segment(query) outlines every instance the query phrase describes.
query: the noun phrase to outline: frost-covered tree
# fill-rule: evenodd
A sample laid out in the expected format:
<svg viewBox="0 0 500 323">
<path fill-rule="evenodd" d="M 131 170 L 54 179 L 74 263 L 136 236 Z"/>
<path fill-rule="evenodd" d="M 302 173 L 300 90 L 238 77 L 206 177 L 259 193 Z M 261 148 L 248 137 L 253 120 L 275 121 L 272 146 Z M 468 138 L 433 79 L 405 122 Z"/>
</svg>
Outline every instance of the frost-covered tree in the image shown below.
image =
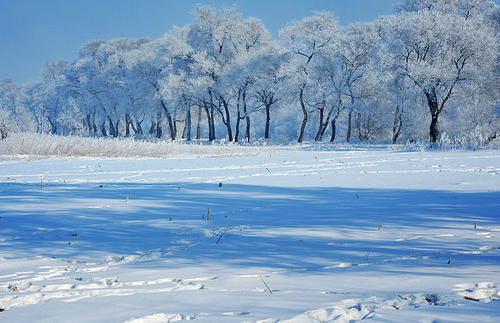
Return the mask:
<svg viewBox="0 0 500 323">
<path fill-rule="evenodd" d="M 424 10 L 441 12 L 441 13 L 458 15 L 466 19 L 474 17 L 486 17 L 488 12 L 492 10 L 495 6 L 495 2 L 492 0 L 402 0 L 397 8 L 401 12 L 416 12 Z"/>
<path fill-rule="evenodd" d="M 389 115 L 390 115 L 389 126 L 391 126 L 391 140 L 392 144 L 395 144 L 404 137 L 408 138 L 413 129 L 412 130 L 413 125 L 416 121 L 415 113 L 421 112 L 420 105 L 418 101 L 420 93 L 415 87 L 411 81 L 402 75 L 395 75 L 395 77 L 389 79 L 384 82 L 385 94 L 387 97 L 390 110 Z"/>
<path fill-rule="evenodd" d="M 375 73 L 367 73 L 363 78 L 363 82 L 362 86 L 357 86 L 356 92 L 358 97 L 356 109 L 353 114 L 353 132 L 358 138 L 360 142 L 375 142 L 379 140 L 386 141 L 390 136 L 390 128 L 392 121 L 391 101 L 390 100 L 391 95 Z"/>
<path fill-rule="evenodd" d="M 72 62 L 57 61 L 46 63 L 40 81 L 19 85 L 7 80 L 0 80 L 0 109 L 11 131 L 32 131 L 95 136 L 143 136 L 148 134 L 158 138 L 180 139 L 201 138 L 206 129 L 210 141 L 221 135 L 232 141 L 249 140 L 255 136 L 269 139 L 272 133 L 292 138 L 298 134 L 298 141 L 302 142 L 307 132 L 320 142 L 331 128 L 330 142 L 335 140 L 338 124 L 348 140 L 396 142 L 420 140 L 428 136 L 422 126 L 431 115 L 429 131 L 431 141 L 437 141 L 441 130 L 448 138 L 475 137 L 484 143 L 494 139 L 500 133 L 494 107 L 498 105 L 500 64 L 498 52 L 500 25 L 500 8 L 491 0 L 402 0 L 396 15 L 384 17 L 374 23 L 354 24 L 342 30 L 331 14 L 323 12 L 290 23 L 280 31 L 280 42 L 273 41 L 262 22 L 256 18 L 243 16 L 234 8 L 199 7 L 195 9 L 193 22 L 183 27 L 175 27 L 158 39 L 118 39 L 88 42 L 82 46 L 79 58 Z M 196 122 L 196 136 L 191 135 L 192 122 Z M 216 123 L 225 126 L 216 129 Z"/>
<path fill-rule="evenodd" d="M 246 120 L 246 141 L 250 142 L 250 114 L 260 111 L 264 111 L 265 116 L 264 135 L 264 139 L 270 139 L 271 119 L 271 110 L 275 108 L 282 97 L 286 78 L 290 75 L 285 71 L 285 67 L 291 58 L 291 54 L 283 49 L 278 43 L 269 43 L 253 51 L 239 57 L 236 61 L 231 70 L 227 75 L 228 81 L 235 87 L 234 91 L 238 94 L 236 103 L 237 111 L 236 133 L 239 134 L 239 120 Z"/>
<path fill-rule="evenodd" d="M 492 73 L 497 55 L 497 44 L 492 29 L 480 19 L 468 19 L 459 15 L 430 10 L 421 10 L 415 12 L 403 13 L 399 15 L 383 17 L 380 21 L 380 34 L 386 48 L 383 56 L 385 61 L 392 66 L 394 73 L 401 73 L 411 80 L 426 98 L 431 117 L 429 131 L 431 143 L 439 140 L 438 120 L 449 100 L 465 86 L 472 83 L 481 83 L 483 79 Z"/>
<path fill-rule="evenodd" d="M 226 8 L 218 10 L 208 7 L 198 7 L 195 13 L 195 22 L 191 27 L 188 43 L 193 49 L 195 54 L 193 56 L 195 68 L 198 72 L 198 79 L 197 83 L 202 91 L 197 94 L 199 104 L 205 108 L 209 129 L 209 140 L 215 140 L 215 113 L 219 114 L 223 123 L 226 127 L 229 141 L 234 141 L 231 117 L 232 103 L 237 96 L 234 88 L 224 75 L 230 72 L 235 60 L 242 55 L 247 55 L 267 42 L 269 38 L 269 34 L 262 23 L 257 18 L 243 18 L 235 8 Z"/>
<path fill-rule="evenodd" d="M 256 111 L 250 107 L 249 102 L 251 98 L 250 93 L 250 87 L 256 80 L 253 68 L 250 67 L 253 57 L 252 55 L 244 55 L 238 57 L 232 65 L 231 69 L 224 74 L 224 82 L 232 87 L 233 93 L 237 93 L 236 102 L 236 120 L 234 142 L 240 142 L 240 129 L 241 121 L 245 120 L 246 122 L 245 141 L 250 142 L 251 113 Z"/>
<path fill-rule="evenodd" d="M 271 109 L 277 104 L 283 101 L 283 96 L 287 93 L 283 91 L 283 89 L 286 83 L 285 82 L 288 75 L 286 68 L 291 59 L 290 55 L 277 45 L 268 47 L 260 54 L 263 56 L 256 56 L 254 60 L 255 65 L 250 65 L 256 76 L 256 80 L 252 85 L 257 101 L 264 108 L 266 119 L 264 136 L 265 140 L 270 138 L 271 114 Z"/>
<path fill-rule="evenodd" d="M 321 140 L 327 128 L 331 124 L 332 132 L 331 141 L 335 141 L 336 129 L 336 122 L 342 112 L 347 109 L 347 132 L 346 141 L 350 140 L 352 128 L 352 115 L 357 105 L 363 102 L 363 93 L 367 93 L 366 89 L 368 78 L 373 78 L 374 74 L 370 74 L 371 65 L 374 59 L 377 37 L 376 30 L 372 24 L 355 24 L 348 27 L 345 33 L 339 35 L 337 47 L 324 53 L 314 65 L 314 76 L 317 80 L 318 93 L 321 93 L 322 99 L 318 99 L 319 105 L 319 127 L 315 138 L 316 142 Z"/>
<path fill-rule="evenodd" d="M 10 127 L 9 126 L 10 131 L 36 131 L 36 124 L 34 120 L 34 115 L 27 105 L 31 99 L 29 91 L 25 91 L 31 87 L 29 85 L 21 86 L 9 79 L 0 80 L 0 110 L 5 111 L 4 115 L 9 115 L 10 117 L 9 121 Z"/>
<path fill-rule="evenodd" d="M 36 81 L 31 83 L 23 85 L 23 93 L 21 101 L 22 105 L 21 106 L 26 108 L 30 113 L 33 117 L 36 126 L 28 131 L 34 131 L 37 133 L 45 133 L 50 131 L 49 117 L 49 113 L 50 95 L 48 95 L 47 90 L 43 83 L 40 81 Z M 19 117 L 19 111 L 15 114 Z"/>
<path fill-rule="evenodd" d="M 57 120 L 58 124 L 64 129 L 59 130 L 58 134 L 68 135 L 82 135 L 85 129 L 85 122 L 81 122 L 84 120 L 84 116 L 81 112 L 78 104 L 73 97 L 68 97 L 63 109 L 58 115 Z"/>
<path fill-rule="evenodd" d="M 9 132 L 12 126 L 10 118 L 10 114 L 8 111 L 4 110 L 0 110 L 0 140 L 2 140 L 8 137 Z"/>
<path fill-rule="evenodd" d="M 302 61 L 297 65 L 296 76 L 296 86 L 298 90 L 298 95 L 303 115 L 303 119 L 298 140 L 299 143 L 303 142 L 305 129 L 309 118 L 309 112 L 305 102 L 305 97 L 312 66 L 311 62 L 326 52 L 334 50 L 338 43 L 338 38 L 340 30 L 340 26 L 334 17 L 329 12 L 316 12 L 313 16 L 304 18 L 301 20 L 294 21 L 279 32 L 285 46 L 293 53 L 300 57 Z"/>
<path fill-rule="evenodd" d="M 131 94 L 133 101 L 137 99 L 135 93 L 131 93 L 136 87 L 129 78 L 133 74 L 129 74 L 130 66 L 130 60 L 128 54 L 148 43 L 147 39 L 130 40 L 126 39 L 118 39 L 107 42 L 93 41 L 83 46 L 81 50 L 81 59 L 74 64 L 67 78 L 70 82 L 72 88 L 76 89 L 79 94 L 77 98 L 80 103 L 80 109 L 85 110 L 88 130 L 92 129 L 94 135 L 97 131 L 96 121 L 100 124 L 99 128 L 102 135 L 120 136 L 121 131 L 120 123 L 130 126 L 130 120 L 126 120 L 129 115 Z"/>
<path fill-rule="evenodd" d="M 50 127 L 50 132 L 54 134 L 58 133 L 58 117 L 64 108 L 67 93 L 66 92 L 64 73 L 65 69 L 69 66 L 68 62 L 59 60 L 61 61 L 46 62 L 42 71 L 42 83 L 46 101 L 45 103 L 47 111 L 47 116 Z"/>
<path fill-rule="evenodd" d="M 342 44 L 340 53 L 340 62 L 343 81 L 341 92 L 345 93 L 349 99 L 349 104 L 347 124 L 347 130 L 346 141 L 350 142 L 352 114 L 355 108 L 356 101 L 363 101 L 362 89 L 368 87 L 368 80 L 373 78 L 376 74 L 370 73 L 371 65 L 374 61 L 374 53 L 376 48 L 376 44 L 378 40 L 374 24 L 355 24 L 350 26 L 346 33 L 342 39 Z"/>
<path fill-rule="evenodd" d="M 0 79 L 0 110 L 6 111 L 7 114 L 14 113 L 16 112 L 16 108 L 19 104 L 20 92 L 20 87 L 13 81 L 9 79 Z"/>
</svg>

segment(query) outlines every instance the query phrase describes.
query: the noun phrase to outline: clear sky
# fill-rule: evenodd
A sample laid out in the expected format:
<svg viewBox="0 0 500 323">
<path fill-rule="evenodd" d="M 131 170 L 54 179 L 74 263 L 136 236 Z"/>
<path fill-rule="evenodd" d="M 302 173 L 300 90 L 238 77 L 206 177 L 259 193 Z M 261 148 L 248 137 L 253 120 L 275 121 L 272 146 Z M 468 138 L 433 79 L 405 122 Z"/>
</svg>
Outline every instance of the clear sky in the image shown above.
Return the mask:
<svg viewBox="0 0 500 323">
<path fill-rule="evenodd" d="M 71 61 L 77 58 L 79 49 L 86 41 L 97 39 L 106 40 L 123 37 L 134 38 L 141 37 L 158 38 L 166 32 L 174 25 L 184 25 L 191 22 L 191 10 L 199 4 L 217 7 L 237 5 L 244 16 L 253 16 L 261 19 L 274 37 L 287 22 L 307 16 L 316 10 L 332 12 L 343 25 L 359 21 L 371 21 L 382 15 L 393 13 L 398 0 L 209 0 L 54 0 L 0 0 L 0 79 L 9 78 L 21 83 L 38 79 L 44 62 L 61 59 Z"/>
</svg>

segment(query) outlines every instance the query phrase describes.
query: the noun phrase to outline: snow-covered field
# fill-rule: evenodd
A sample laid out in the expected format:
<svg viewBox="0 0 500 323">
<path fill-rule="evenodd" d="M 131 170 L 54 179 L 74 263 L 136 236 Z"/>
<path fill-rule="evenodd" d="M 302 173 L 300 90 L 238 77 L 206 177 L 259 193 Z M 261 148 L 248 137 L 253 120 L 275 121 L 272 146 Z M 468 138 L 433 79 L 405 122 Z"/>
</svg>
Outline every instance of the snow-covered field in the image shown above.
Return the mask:
<svg viewBox="0 0 500 323">
<path fill-rule="evenodd" d="M 183 319 L 204 322 L 275 321 L 306 322 L 363 320 L 403 322 L 426 321 L 497 322 L 500 310 L 500 151 L 393 151 L 387 147 L 345 148 L 330 151 L 311 148 L 267 147 L 222 157 L 186 155 L 161 159 L 51 158 L 4 157 L 0 162 L 0 322 L 169 322 Z"/>
</svg>

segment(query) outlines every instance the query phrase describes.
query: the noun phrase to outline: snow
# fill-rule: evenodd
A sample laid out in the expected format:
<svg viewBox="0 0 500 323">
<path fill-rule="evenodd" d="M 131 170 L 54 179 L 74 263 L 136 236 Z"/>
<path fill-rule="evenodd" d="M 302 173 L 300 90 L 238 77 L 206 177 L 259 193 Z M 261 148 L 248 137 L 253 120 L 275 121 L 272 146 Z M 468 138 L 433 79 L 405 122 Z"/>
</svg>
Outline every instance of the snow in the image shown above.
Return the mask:
<svg viewBox="0 0 500 323">
<path fill-rule="evenodd" d="M 389 147 L 338 147 L 334 149 L 306 145 L 286 147 L 272 146 L 220 157 L 192 154 L 155 158 L 56 157 L 43 159 L 19 156 L 1 158 L 0 163 L 0 285 L 0 321 L 33 322 L 171 322 L 182 320 L 205 322 L 305 322 L 367 320 L 375 322 L 401 321 L 461 321 L 494 322 L 499 315 L 500 283 L 500 153 L 496 151 L 416 151 L 394 150 Z"/>
</svg>

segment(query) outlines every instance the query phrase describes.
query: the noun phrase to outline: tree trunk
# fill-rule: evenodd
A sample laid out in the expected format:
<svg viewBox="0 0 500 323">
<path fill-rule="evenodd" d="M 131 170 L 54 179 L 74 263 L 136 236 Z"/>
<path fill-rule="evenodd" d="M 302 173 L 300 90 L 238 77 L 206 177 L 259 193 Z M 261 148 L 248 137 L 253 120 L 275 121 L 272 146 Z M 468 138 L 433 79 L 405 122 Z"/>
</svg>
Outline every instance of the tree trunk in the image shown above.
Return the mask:
<svg viewBox="0 0 500 323">
<path fill-rule="evenodd" d="M 432 143 L 436 143 L 439 139 L 440 133 L 439 134 L 438 121 L 438 116 L 440 115 L 436 114 L 438 115 L 432 115 L 432 117 L 430 127 L 430 139 Z"/>
<path fill-rule="evenodd" d="M 348 126 L 346 140 L 349 144 L 351 135 L 352 129 L 352 107 L 349 111 L 348 116 Z"/>
<path fill-rule="evenodd" d="M 209 141 L 213 141 L 216 139 L 215 136 L 214 117 L 214 108 L 207 105 L 205 107 L 205 113 L 206 111 L 208 125 L 209 131 Z"/>
<path fill-rule="evenodd" d="M 326 119 L 320 126 L 320 128 L 315 138 L 315 141 L 322 141 L 323 136 L 327 129 L 330 122 L 331 117 L 331 113 L 329 113 Z M 332 121 L 332 125 L 335 125 L 339 112 L 338 111 L 335 117 L 334 117 Z"/>
<path fill-rule="evenodd" d="M 300 131 L 300 136 L 299 134 L 298 142 L 301 143 L 303 142 L 304 134 L 306 126 L 308 119 L 308 114 L 303 98 L 304 86 L 302 86 L 299 97 L 302 110 L 303 114 L 303 119 Z"/>
<path fill-rule="evenodd" d="M 237 116 L 235 129 L 235 133 L 234 142 L 238 142 L 239 138 L 239 130 L 240 126 L 241 114 L 238 107 Z"/>
<path fill-rule="evenodd" d="M 214 141 L 216 140 L 215 123 L 215 115 L 214 117 L 215 111 L 215 107 L 212 105 L 210 112 L 210 119 L 211 123 L 210 126 L 212 130 L 212 141 Z"/>
<path fill-rule="evenodd" d="M 162 121 L 158 120 L 156 126 L 156 138 L 162 138 L 162 129 L 161 122 Z"/>
<path fill-rule="evenodd" d="M 151 126 L 149 131 L 149 135 L 152 136 L 156 133 L 156 128 L 157 124 L 155 120 L 154 119 L 151 123 Z"/>
<path fill-rule="evenodd" d="M 115 129 L 114 124 L 111 119 L 112 118 L 108 117 L 109 127 L 109 135 L 113 137 L 116 137 L 115 133 Z"/>
<path fill-rule="evenodd" d="M 210 141 L 214 141 L 215 139 L 214 126 L 213 128 L 214 118 L 214 108 L 215 110 L 213 99 L 213 95 L 211 91 L 212 90 L 209 90 L 210 96 L 210 109 L 207 113 L 209 124 L 210 131 L 209 132 L 209 139 Z"/>
<path fill-rule="evenodd" d="M 97 136 L 97 126 L 95 122 L 95 112 L 93 112 L 86 115 L 86 121 L 89 133 L 89 136 Z"/>
<path fill-rule="evenodd" d="M 97 123 L 96 125 L 95 118 L 96 113 L 95 110 L 92 114 L 92 123 L 93 135 L 96 136 L 97 136 L 97 131 L 98 133 L 97 127 Z"/>
<path fill-rule="evenodd" d="M 187 111 L 185 123 L 185 130 L 187 127 L 186 138 L 189 142 L 191 139 L 191 108 L 192 107 L 188 106 Z"/>
<path fill-rule="evenodd" d="M 317 133 L 315 137 L 315 141 L 321 141 L 323 134 L 326 129 L 326 128 L 328 125 L 328 119 L 325 123 L 324 120 L 324 105 L 323 107 L 318 109 L 319 111 L 319 125 Z"/>
<path fill-rule="evenodd" d="M 107 132 L 105 122 L 104 120 L 101 125 L 101 132 L 103 137 L 106 137 L 107 136 Z"/>
<path fill-rule="evenodd" d="M 161 105 L 164 111 L 167 118 L 167 120 L 170 132 L 171 139 L 174 140 L 176 139 L 176 131 L 174 123 L 173 125 L 173 120 L 171 115 L 163 100 L 160 100 Z"/>
<path fill-rule="evenodd" d="M 115 123 L 114 136 L 115 138 L 119 136 L 119 124 L 120 120 L 118 118 Z"/>
<path fill-rule="evenodd" d="M 357 112 L 355 116 L 355 126 L 358 133 L 358 138 L 360 142 L 361 142 L 365 141 L 369 139 L 369 131 L 370 133 L 369 126 L 369 121 L 367 120 L 363 120 L 360 112 Z"/>
<path fill-rule="evenodd" d="M 249 143 L 250 143 L 250 118 L 248 115 L 245 117 L 246 121 L 246 142 Z"/>
<path fill-rule="evenodd" d="M 89 136 L 93 135 L 92 134 L 93 127 L 92 126 L 91 122 L 91 118 L 90 114 L 87 114 L 86 117 L 86 123 L 88 128 Z"/>
<path fill-rule="evenodd" d="M 215 118 L 214 114 L 215 110 L 214 105 L 207 110 L 207 114 L 209 126 L 209 139 L 210 141 L 214 141 L 216 140 L 215 129 Z"/>
<path fill-rule="evenodd" d="M 245 91 L 242 98 L 243 100 L 243 105 L 244 117 L 246 121 L 246 142 L 249 143 L 250 143 L 250 118 L 247 109 L 246 95 L 246 91 Z"/>
<path fill-rule="evenodd" d="M 176 139 L 177 137 L 177 124 L 176 113 L 174 113 L 172 117 L 173 127 L 173 132 Z"/>
<path fill-rule="evenodd" d="M 402 118 L 403 111 L 402 107 L 400 110 L 399 104 L 396 108 L 395 117 L 393 125 L 392 134 L 392 144 L 396 144 L 401 132 L 403 123 Z"/>
<path fill-rule="evenodd" d="M 182 132 L 181 139 L 186 139 L 187 133 L 187 128 L 186 124 L 187 120 L 185 120 L 184 123 L 183 131 Z"/>
<path fill-rule="evenodd" d="M 336 119 L 332 119 L 331 124 L 332 131 L 331 136 L 330 142 L 334 142 L 336 135 Z"/>
<path fill-rule="evenodd" d="M 326 101 L 324 99 L 323 103 L 323 107 L 320 110 L 320 123 L 318 131 L 315 138 L 315 141 L 321 141 L 328 126 L 332 117 L 333 112 L 336 111 L 336 114 L 333 119 L 334 124 L 341 110 L 341 101 L 339 98 L 339 102 L 337 107 L 331 106 L 325 120 L 324 114 L 324 110 L 326 105 Z"/>
<path fill-rule="evenodd" d="M 128 114 L 126 114 L 125 117 L 125 137 L 129 137 L 130 135 L 130 125 L 133 123 L 130 120 L 130 118 Z"/>
<path fill-rule="evenodd" d="M 141 136 L 145 135 L 144 134 L 142 127 L 142 120 L 140 123 L 137 119 L 135 127 L 136 130 L 134 130 L 136 134 L 139 134 Z"/>
<path fill-rule="evenodd" d="M 438 126 L 439 110 L 437 95 L 434 88 L 432 88 L 430 92 L 426 91 L 424 92 L 426 96 L 428 102 L 428 106 L 431 114 L 431 123 L 429 128 L 430 140 L 432 143 L 436 143 L 439 139 L 440 134 Z"/>
<path fill-rule="evenodd" d="M 270 104 L 266 104 L 265 107 L 266 113 L 266 117 L 265 134 L 265 139 L 269 139 L 270 135 L 269 136 L 270 126 L 270 109 L 271 105 Z"/>
<path fill-rule="evenodd" d="M 326 122 L 321 122 L 319 126 L 319 128 L 315 137 L 315 141 L 317 142 L 321 141 L 324 134 L 328 126 L 328 121 Z"/>
<path fill-rule="evenodd" d="M 56 134 L 57 132 L 56 121 L 54 121 L 49 118 L 48 120 L 51 127 L 51 134 Z"/>
<path fill-rule="evenodd" d="M 209 140 L 213 142 L 216 138 L 215 133 L 214 112 L 215 108 L 214 109 L 213 94 L 210 88 L 208 91 L 210 100 L 210 103 L 208 107 L 206 107 L 206 110 L 209 128 Z"/>
<path fill-rule="evenodd" d="M 130 118 L 130 126 L 136 135 L 137 133 L 138 132 L 136 127 L 134 123 L 132 118 Z"/>
<path fill-rule="evenodd" d="M 59 103 L 59 97 L 57 97 L 54 109 L 53 123 L 51 122 L 52 129 L 52 134 L 57 134 L 57 119 Z"/>
<path fill-rule="evenodd" d="M 205 108 L 205 112 L 207 117 L 208 132 L 208 137 L 209 141 L 211 141 L 213 140 L 213 136 L 211 122 L 210 114 L 209 109 L 210 109 L 208 105 L 206 103 L 204 107 Z"/>
<path fill-rule="evenodd" d="M 231 142 L 233 141 L 233 137 L 231 124 L 230 115 L 228 104 L 226 100 L 222 98 L 222 104 L 224 108 L 225 115 L 225 119 L 226 121 L 224 122 L 227 128 L 228 138 L 229 142 Z"/>
<path fill-rule="evenodd" d="M 110 117 L 108 115 L 109 129 L 109 134 L 113 137 L 117 137 L 115 132 L 115 128 L 113 123 Z"/>
<path fill-rule="evenodd" d="M 158 111 L 157 114 L 156 124 L 155 129 L 156 131 L 155 135 L 158 139 L 162 138 L 162 134 L 163 134 L 161 122 L 162 122 L 161 113 L 161 111 Z"/>
<path fill-rule="evenodd" d="M 240 106 L 241 92 L 242 92 L 241 88 L 238 89 L 237 106 L 237 116 L 235 130 L 235 136 L 234 141 L 237 142 L 238 142 L 239 138 L 239 130 L 241 118 Z"/>
<path fill-rule="evenodd" d="M 200 139 L 201 137 L 201 129 L 202 113 L 202 107 L 200 106 L 199 108 L 197 124 L 197 130 L 196 139 Z"/>
<path fill-rule="evenodd" d="M 40 134 L 41 132 L 41 127 L 39 118 L 35 112 L 34 115 L 34 116 L 36 124 L 36 133 Z"/>
</svg>

